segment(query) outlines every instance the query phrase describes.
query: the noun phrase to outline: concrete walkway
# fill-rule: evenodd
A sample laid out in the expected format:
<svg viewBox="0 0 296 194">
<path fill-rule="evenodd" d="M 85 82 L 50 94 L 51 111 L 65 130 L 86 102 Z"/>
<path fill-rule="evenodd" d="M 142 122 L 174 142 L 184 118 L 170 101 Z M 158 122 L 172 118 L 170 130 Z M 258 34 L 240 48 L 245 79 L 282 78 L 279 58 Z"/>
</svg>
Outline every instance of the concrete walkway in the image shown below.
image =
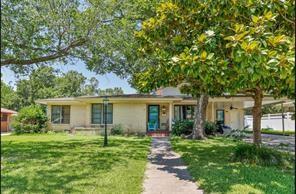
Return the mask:
<svg viewBox="0 0 296 194">
<path fill-rule="evenodd" d="M 11 133 L 9 132 L 5 132 L 0 134 L 2 135 L 0 136 L 4 136 L 11 135 Z"/>
<path fill-rule="evenodd" d="M 169 141 L 167 137 L 159 137 L 157 138 L 153 138 L 152 143 L 151 152 L 148 158 L 149 162 L 145 173 L 144 188 L 143 194 L 201 194 L 204 192 L 198 189 L 196 184 L 192 180 L 192 179 L 187 170 L 187 167 L 183 163 L 179 155 L 171 150 L 171 146 Z"/>
</svg>

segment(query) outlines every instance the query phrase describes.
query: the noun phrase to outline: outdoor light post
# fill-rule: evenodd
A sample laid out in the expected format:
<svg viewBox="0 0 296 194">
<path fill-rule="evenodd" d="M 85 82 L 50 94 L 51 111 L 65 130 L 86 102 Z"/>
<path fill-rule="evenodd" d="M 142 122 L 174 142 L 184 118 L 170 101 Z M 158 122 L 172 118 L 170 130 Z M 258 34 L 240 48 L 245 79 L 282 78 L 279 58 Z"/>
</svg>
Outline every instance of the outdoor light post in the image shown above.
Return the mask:
<svg viewBox="0 0 296 194">
<path fill-rule="evenodd" d="M 104 117 L 105 131 L 104 138 L 104 142 L 103 146 L 107 146 L 108 145 L 107 134 L 107 113 L 108 101 L 109 101 L 107 97 L 106 96 L 103 100 L 104 107 L 103 111 L 104 109 Z"/>
</svg>

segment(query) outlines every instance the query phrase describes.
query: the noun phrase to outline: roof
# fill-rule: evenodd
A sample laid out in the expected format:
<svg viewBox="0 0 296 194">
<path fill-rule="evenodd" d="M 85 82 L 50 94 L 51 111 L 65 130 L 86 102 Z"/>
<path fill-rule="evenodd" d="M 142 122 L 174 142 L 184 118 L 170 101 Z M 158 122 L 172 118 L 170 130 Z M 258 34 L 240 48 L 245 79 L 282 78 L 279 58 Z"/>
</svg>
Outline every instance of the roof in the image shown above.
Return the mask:
<svg viewBox="0 0 296 194">
<path fill-rule="evenodd" d="M 17 112 L 15 111 L 4 108 L 1 108 L 1 113 L 13 114 L 17 114 Z"/>
<path fill-rule="evenodd" d="M 166 96 L 161 95 L 151 94 L 123 94 L 119 95 L 105 95 L 89 96 L 81 96 L 76 98 L 182 98 L 185 96 L 183 95 Z"/>
<path fill-rule="evenodd" d="M 168 95 L 146 94 L 122 94 L 120 95 L 102 95 L 88 96 L 68 97 L 56 98 L 42 99 L 36 100 L 36 103 L 43 104 L 53 103 L 60 104 L 75 104 L 83 102 L 92 102 L 96 100 L 102 100 L 105 98 L 116 101 L 122 101 L 120 102 L 132 100 L 133 102 L 134 100 L 143 101 L 150 100 L 154 102 L 159 101 L 183 101 L 185 100 L 187 102 L 191 101 L 192 102 L 196 100 L 196 98 L 194 97 L 183 95 Z M 214 97 L 212 97 L 208 100 L 210 101 L 215 99 L 216 102 L 221 102 L 221 100 L 230 102 L 239 100 L 240 101 L 244 101 L 244 106 L 245 108 L 254 106 L 253 105 L 253 98 L 250 96 L 242 94 L 233 95 L 229 94 L 223 94 L 225 95 Z M 274 99 L 272 96 L 268 95 L 264 95 L 263 104 L 268 103 L 278 103 L 278 101 L 287 101 L 289 100 L 285 98 L 283 99 Z"/>
</svg>

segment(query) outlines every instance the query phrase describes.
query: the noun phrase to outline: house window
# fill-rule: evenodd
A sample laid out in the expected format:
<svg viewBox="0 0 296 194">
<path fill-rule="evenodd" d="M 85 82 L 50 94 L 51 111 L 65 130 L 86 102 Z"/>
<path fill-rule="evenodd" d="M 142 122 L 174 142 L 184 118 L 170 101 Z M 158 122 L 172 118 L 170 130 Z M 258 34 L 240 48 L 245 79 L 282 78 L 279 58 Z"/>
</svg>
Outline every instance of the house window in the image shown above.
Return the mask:
<svg viewBox="0 0 296 194">
<path fill-rule="evenodd" d="M 94 124 L 104 124 L 104 105 L 101 103 L 95 103 L 97 104 L 92 104 L 91 117 L 91 123 Z M 107 124 L 112 124 L 113 122 L 113 104 L 108 104 L 107 107 Z"/>
<path fill-rule="evenodd" d="M 216 121 L 222 124 L 226 123 L 225 122 L 225 119 L 224 110 L 216 110 Z"/>
<path fill-rule="evenodd" d="M 7 114 L 1 114 L 1 121 L 7 121 Z"/>
<path fill-rule="evenodd" d="M 186 119 L 190 120 L 194 119 L 195 110 L 195 106 L 193 105 L 175 105 L 174 108 L 174 120 L 177 121 L 182 120 L 186 120 Z"/>
<path fill-rule="evenodd" d="M 70 122 L 70 106 L 68 105 L 53 105 L 51 111 L 51 122 L 57 124 L 69 124 Z"/>
</svg>

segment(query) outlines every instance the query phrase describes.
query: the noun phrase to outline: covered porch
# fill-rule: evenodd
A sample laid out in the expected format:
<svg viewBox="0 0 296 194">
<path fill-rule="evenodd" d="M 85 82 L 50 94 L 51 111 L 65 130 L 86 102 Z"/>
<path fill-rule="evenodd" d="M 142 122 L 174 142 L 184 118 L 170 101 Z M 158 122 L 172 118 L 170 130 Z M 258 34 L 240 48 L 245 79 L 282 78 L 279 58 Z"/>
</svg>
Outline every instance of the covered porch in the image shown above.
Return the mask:
<svg viewBox="0 0 296 194">
<path fill-rule="evenodd" d="M 165 102 L 158 102 L 148 103 L 146 108 L 147 112 L 146 127 L 147 125 L 147 133 L 170 133 L 172 130 L 173 123 L 177 121 L 186 119 L 193 120 L 195 115 L 196 107 L 196 100 L 192 99 L 172 100 Z M 208 104 L 206 114 L 206 120 L 213 122 L 219 121 L 233 129 L 244 129 L 244 108 L 252 106 L 253 100 L 251 97 L 245 96 L 226 96 L 224 97 L 210 98 Z M 287 99 L 276 99 L 266 96 L 263 101 L 263 105 L 280 101 L 287 101 Z"/>
</svg>

